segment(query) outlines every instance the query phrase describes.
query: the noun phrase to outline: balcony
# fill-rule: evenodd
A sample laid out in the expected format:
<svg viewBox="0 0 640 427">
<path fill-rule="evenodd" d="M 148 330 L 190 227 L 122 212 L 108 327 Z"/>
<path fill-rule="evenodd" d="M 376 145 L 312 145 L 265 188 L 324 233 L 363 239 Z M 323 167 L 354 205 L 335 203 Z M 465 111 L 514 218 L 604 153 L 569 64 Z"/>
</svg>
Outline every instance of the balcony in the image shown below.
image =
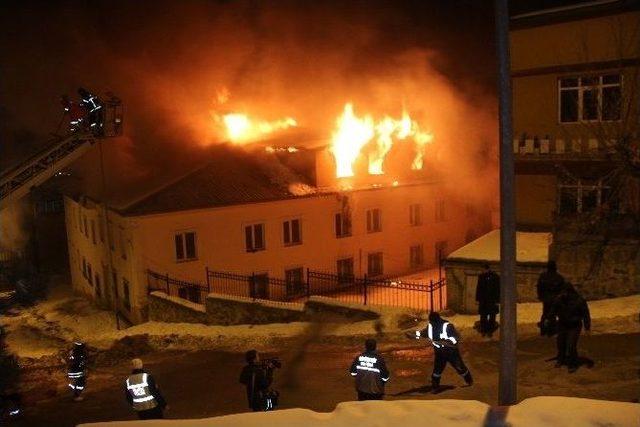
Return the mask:
<svg viewBox="0 0 640 427">
<path fill-rule="evenodd" d="M 542 139 L 536 138 L 519 138 L 513 140 L 513 148 L 516 161 L 573 161 L 599 161 L 609 159 L 616 152 L 612 148 L 616 142 L 612 141 L 603 141 L 596 138 L 558 139 L 546 138 Z"/>
</svg>

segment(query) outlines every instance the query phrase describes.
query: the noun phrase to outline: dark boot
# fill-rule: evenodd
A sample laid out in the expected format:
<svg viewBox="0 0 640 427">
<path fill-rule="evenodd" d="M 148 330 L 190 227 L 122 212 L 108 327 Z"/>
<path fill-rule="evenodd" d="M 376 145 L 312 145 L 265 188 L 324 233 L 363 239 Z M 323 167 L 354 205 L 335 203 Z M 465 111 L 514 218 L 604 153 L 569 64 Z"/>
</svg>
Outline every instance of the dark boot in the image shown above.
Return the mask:
<svg viewBox="0 0 640 427">
<path fill-rule="evenodd" d="M 463 379 L 464 379 L 467 385 L 471 386 L 473 383 L 473 378 L 470 372 L 471 371 L 467 371 L 467 373 L 463 375 Z"/>
<path fill-rule="evenodd" d="M 431 385 L 432 387 L 431 392 L 435 394 L 436 393 L 440 390 L 440 378 L 438 377 L 432 377 Z"/>
</svg>

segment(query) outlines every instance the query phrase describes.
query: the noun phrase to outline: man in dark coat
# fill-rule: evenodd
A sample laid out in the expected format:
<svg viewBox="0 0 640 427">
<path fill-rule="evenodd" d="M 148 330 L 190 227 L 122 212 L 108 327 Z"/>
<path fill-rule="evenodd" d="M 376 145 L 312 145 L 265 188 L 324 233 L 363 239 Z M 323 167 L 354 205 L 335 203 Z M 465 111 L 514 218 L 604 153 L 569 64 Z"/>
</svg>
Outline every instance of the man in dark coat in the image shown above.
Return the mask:
<svg viewBox="0 0 640 427">
<path fill-rule="evenodd" d="M 375 339 L 367 339 L 365 342 L 365 351 L 355 358 L 350 369 L 350 373 L 355 379 L 355 385 L 359 401 L 366 400 L 381 400 L 384 396 L 385 385 L 390 376 L 384 358 L 376 351 L 377 343 Z"/>
<path fill-rule="evenodd" d="M 69 386 L 73 393 L 73 400 L 77 402 L 82 401 L 84 398 L 82 394 L 86 386 L 87 368 L 87 356 L 86 347 L 83 342 L 75 342 L 73 347 L 68 356 L 67 376 L 69 380 Z"/>
<path fill-rule="evenodd" d="M 264 411 L 269 409 L 264 406 L 264 396 L 273 381 L 273 367 L 265 366 L 261 364 L 258 352 L 255 350 L 250 350 L 245 353 L 245 357 L 247 364 L 241 372 L 239 382 L 245 385 L 249 408 L 255 411 Z"/>
<path fill-rule="evenodd" d="M 576 290 L 571 284 L 566 283 L 563 290 L 557 298 L 550 309 L 549 316 L 557 319 L 558 326 L 557 345 L 558 352 L 556 366 L 561 366 L 566 364 L 570 373 L 577 371 L 579 361 L 577 347 L 578 341 L 583 325 L 586 331 L 590 331 L 591 327 L 591 322 L 589 309 L 586 301 Z"/>
<path fill-rule="evenodd" d="M 425 338 L 429 340 L 434 348 L 435 360 L 432 375 L 432 392 L 437 393 L 440 389 L 440 381 L 442 373 L 447 363 L 451 364 L 457 372 L 465 381 L 468 386 L 473 385 L 473 379 L 469 370 L 462 360 L 458 347 L 460 337 L 452 324 L 441 317 L 438 312 L 431 312 L 429 315 L 429 322 L 426 329 L 419 331 L 415 331 L 415 339 Z"/>
<path fill-rule="evenodd" d="M 497 273 L 491 270 L 489 264 L 484 264 L 484 272 L 479 275 L 476 290 L 476 300 L 478 304 L 478 310 L 480 317 L 480 331 L 483 336 L 491 336 L 496 328 L 496 316 L 499 311 L 500 291 L 500 278 Z"/>
<path fill-rule="evenodd" d="M 549 315 L 550 310 L 554 302 L 563 289 L 565 282 L 564 277 L 557 272 L 557 267 L 555 261 L 549 260 L 547 264 L 547 270 L 540 275 L 537 282 L 537 294 L 538 300 L 542 302 L 543 306 L 539 327 L 542 335 L 552 336 L 556 331 L 555 317 Z"/>
<path fill-rule="evenodd" d="M 157 385 L 153 376 L 143 369 L 143 363 L 141 359 L 132 359 L 133 370 L 125 382 L 125 392 L 127 401 L 138 414 L 139 419 L 143 420 L 150 419 L 160 419 L 164 418 L 163 410 L 167 407 L 166 402 Z"/>
</svg>

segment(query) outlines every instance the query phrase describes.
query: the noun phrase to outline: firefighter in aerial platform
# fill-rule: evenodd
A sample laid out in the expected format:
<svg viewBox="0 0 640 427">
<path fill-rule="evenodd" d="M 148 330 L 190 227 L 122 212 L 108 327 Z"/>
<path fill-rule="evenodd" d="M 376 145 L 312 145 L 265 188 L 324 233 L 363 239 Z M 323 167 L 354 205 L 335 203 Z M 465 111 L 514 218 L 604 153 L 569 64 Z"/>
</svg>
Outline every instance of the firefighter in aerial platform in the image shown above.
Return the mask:
<svg viewBox="0 0 640 427">
<path fill-rule="evenodd" d="M 81 342 L 75 342 L 73 347 L 68 356 L 68 365 L 67 376 L 69 380 L 69 386 L 73 392 L 73 400 L 77 402 L 84 400 L 82 394 L 86 386 L 87 366 L 87 353 L 85 344 Z"/>
<path fill-rule="evenodd" d="M 83 103 L 72 102 L 66 94 L 61 97 L 61 104 L 64 110 L 66 116 L 68 116 L 69 128 L 70 132 L 76 132 L 83 126 L 85 119 L 87 115 L 87 111 Z"/>
<path fill-rule="evenodd" d="M 377 343 L 375 339 L 367 339 L 365 342 L 365 351 L 355 358 L 350 369 L 350 373 L 355 379 L 356 391 L 358 395 L 358 400 L 382 400 L 384 397 L 385 384 L 389 379 L 390 375 L 383 357 L 376 351 Z"/>
<path fill-rule="evenodd" d="M 100 136 L 104 135 L 104 106 L 102 101 L 95 95 L 83 88 L 77 89 L 81 99 L 81 104 L 86 108 L 88 124 L 89 128 L 95 136 Z"/>
<path fill-rule="evenodd" d="M 451 323 L 442 318 L 438 312 L 431 312 L 428 319 L 429 321 L 427 328 L 421 331 L 416 331 L 412 337 L 416 339 L 425 338 L 430 340 L 433 346 L 435 355 L 432 376 L 432 392 L 436 393 L 440 391 L 440 381 L 442 373 L 447 363 L 451 364 L 457 372 L 465 381 L 468 386 L 473 385 L 473 379 L 469 370 L 462 360 L 458 347 L 460 337 Z"/>
<path fill-rule="evenodd" d="M 163 412 L 167 405 L 165 400 L 155 382 L 154 377 L 143 369 L 143 361 L 137 358 L 132 360 L 132 365 L 133 369 L 125 383 L 126 390 L 125 391 L 127 401 L 138 414 L 139 419 L 143 420 L 148 419 L 160 419 L 164 418 Z"/>
</svg>

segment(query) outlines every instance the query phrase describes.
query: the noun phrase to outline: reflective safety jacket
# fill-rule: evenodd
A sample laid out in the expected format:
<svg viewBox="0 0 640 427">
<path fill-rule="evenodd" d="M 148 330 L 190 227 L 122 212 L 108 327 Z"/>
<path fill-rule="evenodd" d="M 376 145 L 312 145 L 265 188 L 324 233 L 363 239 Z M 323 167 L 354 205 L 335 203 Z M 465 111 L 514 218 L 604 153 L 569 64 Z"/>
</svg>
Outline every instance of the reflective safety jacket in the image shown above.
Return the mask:
<svg viewBox="0 0 640 427">
<path fill-rule="evenodd" d="M 453 325 L 446 321 L 434 323 L 435 324 L 429 323 L 428 326 L 424 330 L 415 332 L 416 336 L 416 339 L 425 338 L 429 339 L 434 347 L 437 349 L 448 347 L 456 348 L 459 341 L 459 337 Z"/>
<path fill-rule="evenodd" d="M 134 373 L 129 376 L 126 381 L 127 392 L 129 393 L 130 401 L 135 411 L 142 411 L 152 409 L 158 406 L 158 402 L 153 393 L 153 388 L 150 384 L 150 375 L 145 372 L 140 372 L 138 373 Z"/>
<path fill-rule="evenodd" d="M 67 375 L 69 379 L 73 380 L 81 378 L 85 376 L 86 364 L 86 357 L 84 353 L 77 352 L 71 351 L 68 358 L 68 366 Z"/>
<path fill-rule="evenodd" d="M 384 394 L 384 387 L 390 376 L 384 359 L 375 351 L 366 351 L 355 358 L 351 366 L 350 372 L 355 378 L 356 386 L 356 390 L 363 393 L 372 394 Z"/>
</svg>

